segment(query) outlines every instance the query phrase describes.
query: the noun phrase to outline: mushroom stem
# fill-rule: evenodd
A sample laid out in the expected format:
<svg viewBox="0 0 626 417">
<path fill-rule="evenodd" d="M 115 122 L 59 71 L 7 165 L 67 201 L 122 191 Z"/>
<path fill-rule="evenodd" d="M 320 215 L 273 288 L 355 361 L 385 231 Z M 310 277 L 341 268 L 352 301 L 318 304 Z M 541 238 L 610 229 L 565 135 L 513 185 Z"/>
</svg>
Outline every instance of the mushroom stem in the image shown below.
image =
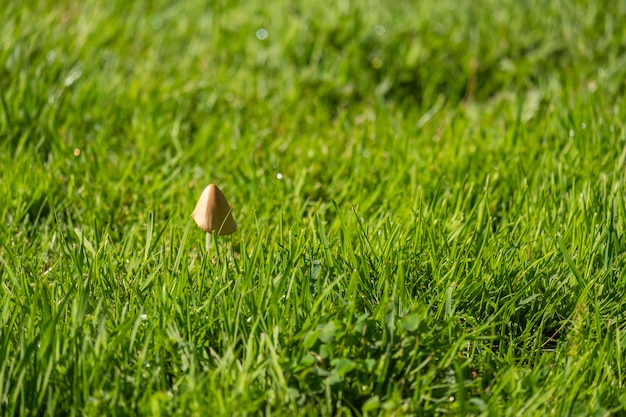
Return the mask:
<svg viewBox="0 0 626 417">
<path fill-rule="evenodd" d="M 212 233 L 208 232 L 206 234 L 206 239 L 205 246 L 207 254 L 210 253 L 211 243 L 211 234 Z"/>
</svg>

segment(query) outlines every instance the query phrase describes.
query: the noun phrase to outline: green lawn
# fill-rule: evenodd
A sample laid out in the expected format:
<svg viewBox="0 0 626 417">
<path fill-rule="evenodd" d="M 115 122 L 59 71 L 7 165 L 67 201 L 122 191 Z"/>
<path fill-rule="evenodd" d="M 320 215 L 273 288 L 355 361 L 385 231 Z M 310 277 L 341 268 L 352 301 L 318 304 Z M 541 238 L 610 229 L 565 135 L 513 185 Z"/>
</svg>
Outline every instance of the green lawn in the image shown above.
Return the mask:
<svg viewBox="0 0 626 417">
<path fill-rule="evenodd" d="M 549 0 L 247 1 L 23 1 L 7 1 L 0 9 L 0 409 L 3 415 L 181 415 L 382 415 L 585 416 L 626 415 L 626 24 L 626 2 Z M 237 233 L 218 238 L 210 255 L 204 251 L 205 235 L 189 217 L 204 186 L 216 182 L 234 207 Z"/>
</svg>

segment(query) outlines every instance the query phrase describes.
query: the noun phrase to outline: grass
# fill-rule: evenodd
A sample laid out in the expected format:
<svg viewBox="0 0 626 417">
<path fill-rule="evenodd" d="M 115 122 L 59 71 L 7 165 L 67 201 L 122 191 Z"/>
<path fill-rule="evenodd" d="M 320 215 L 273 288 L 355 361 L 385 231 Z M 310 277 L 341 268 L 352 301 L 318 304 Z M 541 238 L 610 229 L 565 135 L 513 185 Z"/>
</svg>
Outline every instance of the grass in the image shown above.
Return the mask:
<svg viewBox="0 0 626 417">
<path fill-rule="evenodd" d="M 394 2 L 241 2 L 26 1 L 10 3 L 0 11 L 0 407 L 3 415 L 558 415 L 618 415 L 626 413 L 626 273 L 625 132 L 626 8 L 620 2 L 518 1 L 509 0 Z M 215 256 L 204 254 L 204 235 L 189 218 L 200 192 L 208 182 L 217 182 L 233 206 L 239 230 L 231 237 L 220 237 Z"/>
</svg>

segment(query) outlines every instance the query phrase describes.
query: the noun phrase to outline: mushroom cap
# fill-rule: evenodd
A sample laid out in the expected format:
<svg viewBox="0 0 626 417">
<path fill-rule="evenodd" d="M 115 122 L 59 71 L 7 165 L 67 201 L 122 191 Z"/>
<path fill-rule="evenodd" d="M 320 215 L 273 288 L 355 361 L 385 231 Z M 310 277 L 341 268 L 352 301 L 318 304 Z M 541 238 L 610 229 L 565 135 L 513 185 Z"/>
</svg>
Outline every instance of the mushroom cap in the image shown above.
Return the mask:
<svg viewBox="0 0 626 417">
<path fill-rule="evenodd" d="M 193 219 L 199 227 L 207 233 L 211 233 L 215 232 L 220 235 L 225 235 L 232 234 L 236 229 L 236 224 L 232 214 L 232 210 L 221 190 L 214 184 L 209 184 L 203 191 L 198 201 L 192 214 Z"/>
</svg>

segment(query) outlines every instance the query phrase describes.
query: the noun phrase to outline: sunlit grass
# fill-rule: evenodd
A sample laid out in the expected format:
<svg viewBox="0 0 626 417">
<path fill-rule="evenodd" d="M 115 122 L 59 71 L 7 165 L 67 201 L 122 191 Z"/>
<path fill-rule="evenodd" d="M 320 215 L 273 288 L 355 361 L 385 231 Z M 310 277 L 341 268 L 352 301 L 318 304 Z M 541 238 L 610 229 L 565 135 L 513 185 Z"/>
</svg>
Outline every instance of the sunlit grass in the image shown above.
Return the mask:
<svg viewBox="0 0 626 417">
<path fill-rule="evenodd" d="M 151 2 L 12 2 L 0 11 L 0 377 L 0 407 L 5 415 L 294 415 L 618 415 L 625 412 L 626 302 L 625 106 L 623 102 L 626 9 L 619 4 L 496 0 L 461 3 L 449 1 L 386 4 L 374 2 L 257 2 Z M 211 182 L 218 184 L 234 207 L 237 233 L 218 237 L 211 255 L 205 254 L 205 235 L 189 218 L 201 190 Z"/>
</svg>

